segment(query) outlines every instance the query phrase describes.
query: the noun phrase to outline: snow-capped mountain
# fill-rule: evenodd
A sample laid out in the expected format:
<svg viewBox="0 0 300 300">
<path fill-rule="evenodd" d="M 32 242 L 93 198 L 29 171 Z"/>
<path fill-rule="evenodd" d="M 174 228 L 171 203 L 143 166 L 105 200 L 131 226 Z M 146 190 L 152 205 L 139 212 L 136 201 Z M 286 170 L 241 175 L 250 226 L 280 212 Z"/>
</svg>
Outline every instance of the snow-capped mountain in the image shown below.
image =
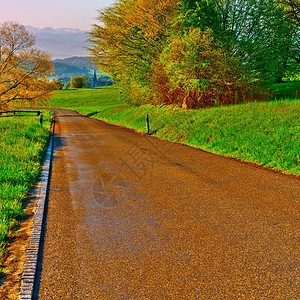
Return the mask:
<svg viewBox="0 0 300 300">
<path fill-rule="evenodd" d="M 29 32 L 34 34 L 36 37 L 36 47 L 51 54 L 53 59 L 61 59 L 69 57 L 78 56 L 88 56 L 88 51 L 84 48 L 87 47 L 87 33 L 78 29 L 64 28 L 60 28 L 56 29 L 48 27 L 41 29 L 30 26 L 26 26 L 26 28 Z"/>
</svg>

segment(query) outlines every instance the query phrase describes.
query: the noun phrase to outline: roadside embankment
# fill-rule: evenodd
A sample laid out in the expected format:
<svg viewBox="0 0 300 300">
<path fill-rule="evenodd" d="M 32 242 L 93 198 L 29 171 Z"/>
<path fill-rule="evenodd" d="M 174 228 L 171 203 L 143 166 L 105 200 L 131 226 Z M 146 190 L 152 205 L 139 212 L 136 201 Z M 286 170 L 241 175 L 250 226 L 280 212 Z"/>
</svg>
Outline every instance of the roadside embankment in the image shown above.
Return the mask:
<svg viewBox="0 0 300 300">
<path fill-rule="evenodd" d="M 6 249 L 10 239 L 14 236 L 14 233 L 18 230 L 20 221 L 25 217 L 24 208 L 30 196 L 30 191 L 39 176 L 41 169 L 40 163 L 43 158 L 48 145 L 50 134 L 51 117 L 47 114 L 44 114 L 42 127 L 38 116 L 18 115 L 20 116 L 4 116 L 0 117 L 0 188 L 0 262 L 4 259 Z"/>
<path fill-rule="evenodd" d="M 151 134 L 157 137 L 203 149 L 203 150 L 257 164 L 293 175 L 300 175 L 299 151 L 300 147 L 300 126 L 299 122 L 300 116 L 300 101 L 296 99 L 288 99 L 290 95 L 295 95 L 299 83 L 275 85 L 277 96 L 284 100 L 278 100 L 267 102 L 254 102 L 215 108 L 190 110 L 183 110 L 177 107 L 167 106 L 156 106 L 146 105 L 138 107 L 129 106 L 124 103 L 119 91 L 115 86 L 90 89 L 80 89 L 56 91 L 49 103 L 50 107 L 73 109 L 86 116 L 101 119 L 107 122 L 130 128 L 140 132 L 146 132 L 146 113 L 150 119 L 150 128 Z"/>
<path fill-rule="evenodd" d="M 289 174 L 300 175 L 299 151 L 300 147 L 300 100 L 286 100 L 261 103 L 249 103 L 233 106 L 193 110 L 183 110 L 173 107 L 162 106 L 154 107 L 149 105 L 138 107 L 121 106 L 105 109 L 92 116 L 108 122 L 131 128 L 141 132 L 146 132 L 146 113 L 150 119 L 150 132 L 157 137 L 199 148 L 214 153 L 254 163 Z"/>
</svg>

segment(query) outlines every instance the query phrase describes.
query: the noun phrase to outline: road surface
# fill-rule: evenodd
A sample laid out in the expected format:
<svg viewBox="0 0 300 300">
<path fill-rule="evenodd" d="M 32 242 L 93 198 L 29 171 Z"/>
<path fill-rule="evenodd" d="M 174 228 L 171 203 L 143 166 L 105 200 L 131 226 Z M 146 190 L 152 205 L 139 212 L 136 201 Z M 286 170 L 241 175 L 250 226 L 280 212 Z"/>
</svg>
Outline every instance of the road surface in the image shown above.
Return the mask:
<svg viewBox="0 0 300 300">
<path fill-rule="evenodd" d="M 39 278 L 39 299 L 227 299 L 300 299 L 299 236 L 299 206 L 300 184 L 298 179 L 283 175 L 185 146 L 138 134 L 129 130 L 84 117 L 72 111 L 57 110 L 55 146 L 41 274 Z"/>
</svg>

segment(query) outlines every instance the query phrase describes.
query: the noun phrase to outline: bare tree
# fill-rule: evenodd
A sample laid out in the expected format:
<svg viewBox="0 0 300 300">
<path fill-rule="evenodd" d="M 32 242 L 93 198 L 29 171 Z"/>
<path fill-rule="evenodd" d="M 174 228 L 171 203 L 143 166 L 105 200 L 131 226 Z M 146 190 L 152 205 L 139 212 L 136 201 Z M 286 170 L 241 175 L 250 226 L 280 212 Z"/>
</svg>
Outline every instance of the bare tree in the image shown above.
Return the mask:
<svg viewBox="0 0 300 300">
<path fill-rule="evenodd" d="M 6 109 L 14 104 L 21 105 L 27 104 L 32 105 L 38 101 L 42 101 L 47 99 L 51 96 L 52 86 L 48 83 L 47 78 L 53 71 L 53 64 L 51 63 L 50 56 L 44 52 L 34 48 L 35 42 L 35 37 L 27 31 L 23 25 L 15 22 L 5 22 L 0 25 L 0 109 Z"/>
</svg>

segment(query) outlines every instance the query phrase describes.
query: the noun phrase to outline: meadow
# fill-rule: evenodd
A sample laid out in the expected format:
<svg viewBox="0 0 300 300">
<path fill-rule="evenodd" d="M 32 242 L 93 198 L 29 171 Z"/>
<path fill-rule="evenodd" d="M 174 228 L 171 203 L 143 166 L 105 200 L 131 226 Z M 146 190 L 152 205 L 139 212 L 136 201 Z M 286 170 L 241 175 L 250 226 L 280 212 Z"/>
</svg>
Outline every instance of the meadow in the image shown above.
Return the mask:
<svg viewBox="0 0 300 300">
<path fill-rule="evenodd" d="M 113 86 L 107 87 L 102 87 L 90 89 L 74 89 L 58 90 L 54 92 L 52 97 L 47 103 L 47 107 L 52 108 L 63 108 L 75 110 L 84 114 L 102 110 L 124 104 L 121 99 L 121 96 L 117 87 Z"/>
<path fill-rule="evenodd" d="M 40 162 L 43 158 L 49 141 L 51 120 L 49 115 L 45 112 L 44 117 L 43 126 L 39 126 L 39 117 L 35 115 L 5 116 L 0 116 L 0 175 L 0 258 L 3 258 L 10 237 L 18 228 L 20 220 L 25 216 L 23 210 L 30 195 L 30 191 L 38 178 L 41 168 Z"/>
<path fill-rule="evenodd" d="M 55 107 L 73 109 L 85 115 L 134 129 L 140 132 L 146 132 L 146 124 L 145 117 L 148 113 L 150 120 L 150 130 L 152 134 L 160 138 L 184 144 L 225 156 L 251 162 L 289 174 L 300 176 L 299 150 L 300 146 L 300 122 L 300 100 L 291 98 L 300 88 L 300 82 L 274 85 L 275 96 L 273 101 L 244 103 L 237 105 L 191 110 L 183 110 L 177 107 L 164 105 L 158 106 L 145 105 L 137 107 L 127 105 L 122 101 L 118 90 L 115 86 L 92 89 L 57 91 L 50 102 L 50 107 Z"/>
</svg>

